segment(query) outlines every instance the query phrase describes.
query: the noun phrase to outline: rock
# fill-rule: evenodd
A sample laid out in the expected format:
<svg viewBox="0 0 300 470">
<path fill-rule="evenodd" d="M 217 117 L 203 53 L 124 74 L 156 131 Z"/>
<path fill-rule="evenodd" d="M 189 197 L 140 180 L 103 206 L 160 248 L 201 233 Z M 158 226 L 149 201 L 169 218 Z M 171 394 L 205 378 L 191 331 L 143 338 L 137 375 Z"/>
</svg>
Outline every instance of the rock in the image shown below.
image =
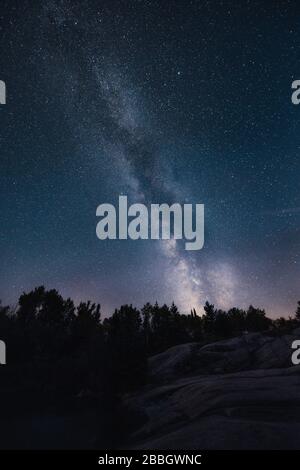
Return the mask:
<svg viewBox="0 0 300 470">
<path fill-rule="evenodd" d="M 255 333 L 202 346 L 196 342 L 177 346 L 153 357 L 148 360 L 153 384 L 127 398 L 127 405 L 133 409 L 138 410 L 144 414 L 144 421 L 130 437 L 129 448 L 149 449 L 299 449 L 300 417 L 300 366 L 291 366 L 292 342 L 300 337 L 298 331 L 293 334 L 277 337 Z"/>
<path fill-rule="evenodd" d="M 294 339 L 300 339 L 300 334 L 295 330 L 293 334 L 280 337 L 275 336 L 270 336 L 259 333 L 253 333 L 226 340 L 220 341 L 203 346 L 199 343 L 192 343 L 184 344 L 173 347 L 162 353 L 154 356 L 149 359 L 149 368 L 151 380 L 160 381 L 166 381 L 172 378 L 185 375 L 198 374 L 224 373 L 261 368 L 288 367 L 291 363 L 291 345 Z"/>
<path fill-rule="evenodd" d="M 189 368 L 189 365 L 196 352 L 199 347 L 198 343 L 188 343 L 176 346 L 169 349 L 162 353 L 156 355 L 149 358 L 148 364 L 150 377 L 153 379 L 167 379 L 177 374 L 181 371 L 186 367 Z"/>
<path fill-rule="evenodd" d="M 155 387 L 129 399 L 142 409 L 147 417 L 147 421 L 131 437 L 132 448 L 145 449 L 275 449 L 282 448 L 295 449 L 299 447 L 300 418 L 300 370 L 299 365 L 285 369 L 260 370 L 221 375 L 199 376 L 179 380 L 167 385 Z"/>
</svg>

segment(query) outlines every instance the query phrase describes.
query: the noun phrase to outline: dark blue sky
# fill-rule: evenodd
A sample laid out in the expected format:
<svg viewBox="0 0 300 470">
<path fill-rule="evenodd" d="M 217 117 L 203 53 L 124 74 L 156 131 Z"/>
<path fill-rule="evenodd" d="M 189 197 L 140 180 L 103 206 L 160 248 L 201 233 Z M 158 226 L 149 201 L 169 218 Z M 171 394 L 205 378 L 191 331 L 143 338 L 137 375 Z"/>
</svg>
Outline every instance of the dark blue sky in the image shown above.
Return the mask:
<svg viewBox="0 0 300 470">
<path fill-rule="evenodd" d="M 201 307 L 207 298 L 221 308 L 253 304 L 265 308 L 271 316 L 292 314 L 299 299 L 300 195 L 299 182 L 300 108 L 291 104 L 291 82 L 300 78 L 300 10 L 296 2 L 167 1 L 51 1 L 39 2 L 2 1 L 1 10 L 1 37 L 0 78 L 7 83 L 7 105 L 0 107 L 1 174 L 0 295 L 4 303 L 14 303 L 22 292 L 41 284 L 56 288 L 77 301 L 91 299 L 101 302 L 105 314 L 123 303 L 143 304 L 147 301 L 176 302 L 183 311 Z M 200 252 L 185 252 L 178 243 L 158 241 L 99 241 L 96 236 L 96 207 L 103 202 L 116 203 L 119 194 L 127 194 L 131 203 L 191 202 L 205 204 L 205 246 Z"/>
</svg>

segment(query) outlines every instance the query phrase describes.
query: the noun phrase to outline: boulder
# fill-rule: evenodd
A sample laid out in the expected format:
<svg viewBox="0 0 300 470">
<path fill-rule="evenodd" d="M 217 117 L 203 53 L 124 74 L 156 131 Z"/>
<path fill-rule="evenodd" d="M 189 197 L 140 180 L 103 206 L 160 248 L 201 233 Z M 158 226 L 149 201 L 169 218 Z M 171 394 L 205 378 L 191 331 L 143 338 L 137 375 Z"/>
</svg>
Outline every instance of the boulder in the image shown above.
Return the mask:
<svg viewBox="0 0 300 470">
<path fill-rule="evenodd" d="M 190 343 L 176 346 L 149 359 L 150 378 L 151 382 L 147 387 L 126 398 L 127 406 L 144 417 L 129 439 L 129 447 L 141 449 L 185 449 L 189 450 L 222 449 L 298 449 L 300 430 L 300 366 L 293 366 L 291 362 L 291 345 L 294 340 L 300 338 L 300 331 L 295 331 L 291 334 L 279 337 L 258 333 L 253 333 L 203 346 L 198 343 Z"/>
<path fill-rule="evenodd" d="M 199 343 L 189 343 L 175 346 L 162 353 L 155 355 L 149 359 L 149 368 L 150 378 L 154 381 L 167 381 L 172 378 L 194 374 L 206 374 L 225 373 L 262 368 L 287 367 L 291 365 L 291 356 L 292 352 L 291 345 L 294 339 L 300 339 L 300 334 L 296 329 L 293 334 L 282 336 L 272 336 L 260 333 L 255 333 L 245 334 L 238 337 L 208 344 L 204 346 Z"/>
</svg>

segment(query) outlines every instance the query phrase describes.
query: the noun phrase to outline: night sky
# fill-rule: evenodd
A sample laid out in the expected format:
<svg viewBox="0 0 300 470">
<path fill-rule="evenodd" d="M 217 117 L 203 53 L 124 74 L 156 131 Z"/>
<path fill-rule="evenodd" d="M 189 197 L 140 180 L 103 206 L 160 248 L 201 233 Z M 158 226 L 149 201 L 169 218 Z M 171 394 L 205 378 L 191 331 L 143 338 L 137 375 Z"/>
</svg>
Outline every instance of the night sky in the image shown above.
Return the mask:
<svg viewBox="0 0 300 470">
<path fill-rule="evenodd" d="M 269 316 L 292 315 L 300 298 L 300 190 L 299 185 L 300 107 L 291 103 L 291 81 L 300 78 L 300 10 L 297 2 L 281 1 L 57 1 L 2 1 L 0 15 L 1 54 L 0 59 L 0 77 L 7 85 L 7 104 L 0 107 L 0 144 L 1 166 L 0 297 L 4 303 L 15 303 L 21 293 L 42 284 L 74 299 L 99 301 L 105 315 L 125 302 L 140 306 L 147 301 L 170 304 L 174 300 L 183 313 L 195 307 L 199 314 L 206 299 L 220 308 L 256 306 L 265 308 Z M 203 203 L 205 207 L 205 245 L 201 251 L 185 251 L 179 242 L 144 240 L 99 240 L 96 236 L 96 207 L 105 202 L 116 204 L 120 194 L 128 195 L 129 203 Z"/>
</svg>

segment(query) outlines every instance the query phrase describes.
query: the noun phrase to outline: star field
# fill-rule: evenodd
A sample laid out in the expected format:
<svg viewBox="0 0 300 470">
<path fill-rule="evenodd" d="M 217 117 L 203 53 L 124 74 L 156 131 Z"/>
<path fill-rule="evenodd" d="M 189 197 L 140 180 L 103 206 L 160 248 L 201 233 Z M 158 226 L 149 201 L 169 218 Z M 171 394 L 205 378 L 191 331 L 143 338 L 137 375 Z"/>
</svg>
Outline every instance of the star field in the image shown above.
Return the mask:
<svg viewBox="0 0 300 470">
<path fill-rule="evenodd" d="M 270 6 L 270 2 L 194 1 L 165 2 L 153 1 L 67 1 L 49 0 L 41 3 L 4 1 L 0 17 L 1 50 L 0 79 L 5 80 L 8 92 L 7 105 L 0 107 L 1 184 L 0 299 L 13 304 L 22 292 L 41 284 L 56 288 L 77 301 L 88 299 L 99 301 L 105 314 L 123 303 L 141 305 L 147 301 L 175 302 L 184 313 L 195 307 L 199 313 L 206 299 L 220 308 L 253 304 L 266 309 L 269 316 L 292 315 L 299 297 L 300 249 L 299 131 L 300 108 L 291 104 L 291 82 L 300 78 L 299 9 L 296 2 L 282 1 Z M 205 203 L 205 245 L 200 252 L 186 252 L 178 241 L 99 241 L 95 234 L 97 205 L 104 202 L 116 204 L 120 194 L 128 195 L 130 203 Z"/>
</svg>

